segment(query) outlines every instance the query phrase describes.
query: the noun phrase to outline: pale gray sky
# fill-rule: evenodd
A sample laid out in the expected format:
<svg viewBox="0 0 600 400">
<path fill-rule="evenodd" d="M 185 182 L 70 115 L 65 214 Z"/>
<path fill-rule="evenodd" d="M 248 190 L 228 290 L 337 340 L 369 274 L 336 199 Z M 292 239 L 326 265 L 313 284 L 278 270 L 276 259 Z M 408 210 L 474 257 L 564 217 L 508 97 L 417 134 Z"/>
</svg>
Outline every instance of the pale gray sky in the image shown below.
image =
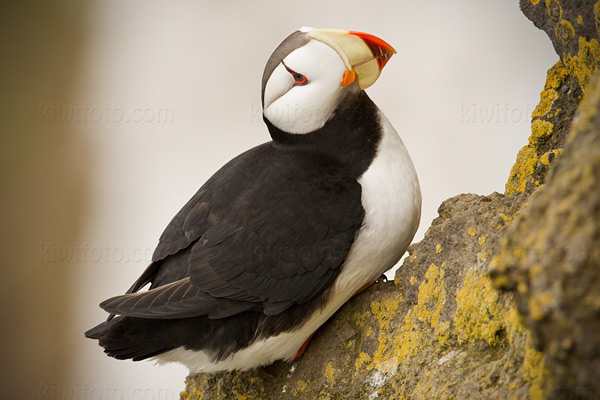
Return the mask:
<svg viewBox="0 0 600 400">
<path fill-rule="evenodd" d="M 516 1 L 437 1 L 419 2 L 343 0 L 327 2 L 308 0 L 302 2 L 188 1 L 179 2 L 107 0 L 93 3 L 87 63 L 81 74 L 73 108 L 79 112 L 81 131 L 89 140 L 93 153 L 89 161 L 93 171 L 90 199 L 77 278 L 79 284 L 74 290 L 78 313 L 71 340 L 78 358 L 69 382 L 63 383 L 80 389 L 80 394 L 95 389 L 102 399 L 177 399 L 188 370 L 176 365 L 157 367 L 147 362 L 118 361 L 105 356 L 95 341 L 84 339 L 83 332 L 107 316 L 96 305 L 105 298 L 124 292 L 146 266 L 163 228 L 203 182 L 233 156 L 270 139 L 261 119 L 260 84 L 263 67 L 272 51 L 288 34 L 302 26 L 359 30 L 380 36 L 398 50 L 368 94 L 388 117 L 407 145 L 420 178 L 423 195 L 423 211 L 418 241 L 432 221 L 442 200 L 463 192 L 486 194 L 502 190 L 519 148 L 528 142 L 530 116 L 545 82 L 545 72 L 558 60 L 546 36 L 521 14 Z"/>
</svg>

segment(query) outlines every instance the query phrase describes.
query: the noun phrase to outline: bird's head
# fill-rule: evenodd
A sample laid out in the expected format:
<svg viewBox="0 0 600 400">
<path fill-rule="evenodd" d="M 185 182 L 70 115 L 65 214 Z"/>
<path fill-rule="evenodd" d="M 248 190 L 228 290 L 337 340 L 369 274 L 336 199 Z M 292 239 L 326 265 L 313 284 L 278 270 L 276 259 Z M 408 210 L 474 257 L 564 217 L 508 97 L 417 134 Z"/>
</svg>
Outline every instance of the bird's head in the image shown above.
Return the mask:
<svg viewBox="0 0 600 400">
<path fill-rule="evenodd" d="M 320 129 L 331 119 L 342 99 L 357 95 L 376 81 L 386 63 L 396 51 L 384 41 L 372 35 L 359 32 L 329 29 L 302 28 L 285 39 L 272 54 L 265 68 L 262 81 L 262 92 L 263 112 L 265 119 L 280 130 L 289 134 L 306 134 Z"/>
</svg>

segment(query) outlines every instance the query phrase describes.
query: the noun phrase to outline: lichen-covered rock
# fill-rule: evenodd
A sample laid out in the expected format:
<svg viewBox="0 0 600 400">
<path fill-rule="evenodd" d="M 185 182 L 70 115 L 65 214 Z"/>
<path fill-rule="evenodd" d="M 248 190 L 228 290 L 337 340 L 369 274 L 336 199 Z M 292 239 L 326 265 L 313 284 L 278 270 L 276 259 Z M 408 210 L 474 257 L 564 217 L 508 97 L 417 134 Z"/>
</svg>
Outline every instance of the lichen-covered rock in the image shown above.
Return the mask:
<svg viewBox="0 0 600 400">
<path fill-rule="evenodd" d="M 557 54 L 560 56 L 569 72 L 575 75 L 581 88 L 585 89 L 597 66 L 600 56 L 599 36 L 600 24 L 600 2 L 596 1 L 568 0 L 520 0 L 520 6 L 522 11 L 536 26 L 547 34 L 551 41 Z"/>
<path fill-rule="evenodd" d="M 546 0 L 520 0 L 522 12 L 537 26 L 548 34 L 560 59 L 548 72 L 546 84 L 540 96 L 540 102 L 532 114 L 532 132 L 528 144 L 519 151 L 516 162 L 511 171 L 506 187 L 506 194 L 517 193 L 531 193 L 544 181 L 550 164 L 561 152 L 577 107 L 592 75 L 598 68 L 600 57 L 599 31 L 600 27 L 600 2 Z"/>
<path fill-rule="evenodd" d="M 493 278 L 499 287 L 515 292 L 520 313 L 526 317 L 527 325 L 533 334 L 535 345 L 545 353 L 553 378 L 551 390 L 556 398 L 592 395 L 600 396 L 600 142 L 600 74 L 596 76 L 589 86 L 562 156 L 550 173 L 546 184 L 532 195 L 522 213 L 503 240 L 502 252 L 494 259 Z"/>
<path fill-rule="evenodd" d="M 254 371 L 190 375 L 181 399 L 438 399 L 485 399 L 600 398 L 600 164 L 600 76 L 590 80 L 600 60 L 598 33 L 600 26 L 600 2 L 521 0 L 522 11 L 539 27 L 548 33 L 561 59 L 550 71 L 538 106 L 533 113 L 532 132 L 528 145 L 521 149 L 506 186 L 506 194 L 456 196 L 443 202 L 424 239 L 409 248 L 409 255 L 397 273 L 394 282 L 378 283 L 349 302 L 318 331 L 301 360 L 291 364 L 281 362 Z M 583 95 L 585 101 L 574 116 Z"/>
</svg>

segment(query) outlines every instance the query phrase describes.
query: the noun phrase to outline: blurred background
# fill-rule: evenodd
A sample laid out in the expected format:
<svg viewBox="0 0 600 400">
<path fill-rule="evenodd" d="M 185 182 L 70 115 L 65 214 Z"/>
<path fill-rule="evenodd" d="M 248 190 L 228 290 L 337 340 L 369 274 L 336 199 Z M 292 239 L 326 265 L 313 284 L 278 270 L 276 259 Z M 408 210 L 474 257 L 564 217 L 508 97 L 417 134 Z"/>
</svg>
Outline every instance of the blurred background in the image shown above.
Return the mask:
<svg viewBox="0 0 600 400">
<path fill-rule="evenodd" d="M 545 82 L 545 71 L 558 60 L 548 40 L 520 12 L 516 1 L 357 1 L 250 2 L 105 0 L 101 1 L 50 0 L 2 3 L 0 31 L 2 46 L 2 132 L 0 137 L 2 204 L 1 245 L 3 259 L 1 287 L 2 399 L 178 399 L 188 370 L 178 365 L 158 367 L 148 362 L 118 361 L 105 356 L 95 341 L 84 339 L 83 332 L 107 317 L 97 304 L 106 298 L 124 292 L 147 265 L 162 230 L 179 209 L 208 177 L 235 155 L 270 139 L 261 119 L 260 84 L 264 64 L 276 46 L 293 31 L 302 26 L 350 29 L 376 34 L 399 50 L 369 93 L 400 133 L 413 158 L 423 190 L 423 214 L 416 240 L 422 238 L 442 200 L 465 191 L 484 194 L 502 190 L 518 150 L 528 141 L 530 117 Z"/>
</svg>

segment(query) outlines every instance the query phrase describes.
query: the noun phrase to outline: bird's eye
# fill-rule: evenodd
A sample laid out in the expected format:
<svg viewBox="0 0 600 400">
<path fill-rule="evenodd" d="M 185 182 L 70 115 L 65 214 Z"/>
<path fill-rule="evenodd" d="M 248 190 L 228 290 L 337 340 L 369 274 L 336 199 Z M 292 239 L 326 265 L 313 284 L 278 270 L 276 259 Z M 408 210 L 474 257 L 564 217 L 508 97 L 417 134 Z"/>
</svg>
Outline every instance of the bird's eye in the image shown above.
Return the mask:
<svg viewBox="0 0 600 400">
<path fill-rule="evenodd" d="M 308 82 L 307 78 L 303 75 L 299 73 L 293 73 L 293 76 L 295 85 L 304 85 L 308 83 Z"/>
<path fill-rule="evenodd" d="M 308 82 L 307 78 L 303 75 L 297 72 L 296 72 L 287 66 L 283 60 L 281 60 L 281 62 L 286 70 L 291 74 L 294 79 L 294 84 L 297 85 L 306 85 Z"/>
</svg>

